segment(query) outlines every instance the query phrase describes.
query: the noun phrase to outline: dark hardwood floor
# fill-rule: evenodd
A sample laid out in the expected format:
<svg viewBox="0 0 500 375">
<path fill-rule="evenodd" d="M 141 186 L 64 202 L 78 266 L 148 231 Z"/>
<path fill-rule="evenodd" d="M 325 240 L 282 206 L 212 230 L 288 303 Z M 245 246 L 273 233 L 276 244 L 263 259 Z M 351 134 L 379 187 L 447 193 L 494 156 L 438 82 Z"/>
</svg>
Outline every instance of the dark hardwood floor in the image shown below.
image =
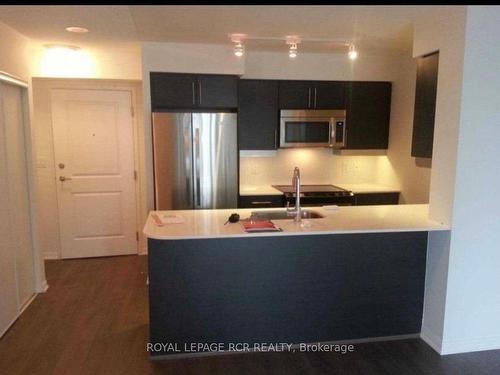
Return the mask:
<svg viewBox="0 0 500 375">
<path fill-rule="evenodd" d="M 128 256 L 121 257 L 57 261 L 46 261 L 46 271 L 50 287 L 47 293 L 39 295 L 0 341 L 0 374 L 16 375 L 61 374 L 67 375 L 80 374 L 176 374 L 417 374 L 500 374 L 500 351 L 487 351 L 440 357 L 420 339 L 360 344 L 355 345 L 355 351 L 347 354 L 325 353 L 252 353 L 163 361 L 149 361 L 146 346 L 148 339 L 148 317 L 146 275 L 146 257 Z"/>
</svg>

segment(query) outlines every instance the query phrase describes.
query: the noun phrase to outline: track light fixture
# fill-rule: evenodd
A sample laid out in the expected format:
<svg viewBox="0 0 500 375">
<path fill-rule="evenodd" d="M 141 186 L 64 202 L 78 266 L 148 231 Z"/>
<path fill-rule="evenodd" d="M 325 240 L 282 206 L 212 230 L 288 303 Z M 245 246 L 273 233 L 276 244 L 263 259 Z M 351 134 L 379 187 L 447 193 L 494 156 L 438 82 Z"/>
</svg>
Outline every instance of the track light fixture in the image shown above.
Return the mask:
<svg viewBox="0 0 500 375">
<path fill-rule="evenodd" d="M 234 53 L 238 58 L 244 55 L 245 50 L 243 42 L 247 40 L 270 41 L 284 41 L 288 47 L 288 54 L 290 59 L 295 59 L 298 54 L 298 45 L 302 42 L 326 44 L 333 49 L 339 49 L 345 51 L 345 48 L 348 47 L 348 55 L 349 59 L 354 60 L 358 58 L 358 53 L 353 42 L 342 40 L 316 39 L 303 39 L 298 36 L 273 37 L 251 36 L 244 34 L 228 34 L 229 37 L 234 44 Z"/>
<path fill-rule="evenodd" d="M 243 56 L 244 52 L 244 48 L 241 42 L 239 42 L 235 44 L 234 50 L 234 54 L 238 57 L 239 57 Z"/>
<path fill-rule="evenodd" d="M 298 51 L 298 44 L 299 44 L 301 40 L 298 37 L 294 36 L 287 36 L 286 39 L 286 43 L 289 47 L 289 58 L 294 59 L 297 57 Z"/>
<path fill-rule="evenodd" d="M 291 43 L 289 47 L 289 57 L 293 59 L 294 58 L 296 58 L 297 54 L 297 44 L 295 43 Z"/>
<path fill-rule="evenodd" d="M 351 43 L 349 46 L 349 50 L 348 55 L 349 59 L 354 60 L 358 57 L 358 53 L 355 48 L 354 44 Z"/>
<path fill-rule="evenodd" d="M 235 43 L 234 48 L 234 52 L 235 56 L 239 57 L 243 57 L 244 51 L 243 41 L 246 36 L 245 34 L 232 34 L 230 35 L 232 43 Z"/>
</svg>

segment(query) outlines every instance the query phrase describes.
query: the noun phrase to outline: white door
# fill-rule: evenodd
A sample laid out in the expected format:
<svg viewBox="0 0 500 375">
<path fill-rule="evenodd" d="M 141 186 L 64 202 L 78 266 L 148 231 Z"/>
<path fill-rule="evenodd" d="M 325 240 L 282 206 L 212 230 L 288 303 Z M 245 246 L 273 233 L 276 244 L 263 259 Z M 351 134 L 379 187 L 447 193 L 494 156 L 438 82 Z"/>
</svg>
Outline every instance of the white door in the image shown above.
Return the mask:
<svg viewBox="0 0 500 375">
<path fill-rule="evenodd" d="M 131 106 L 131 95 L 129 91 L 53 89 L 51 94 L 56 176 L 62 258 L 74 258 L 119 255 L 137 253 L 136 226 L 136 201 L 134 171 L 133 125 Z"/>
</svg>

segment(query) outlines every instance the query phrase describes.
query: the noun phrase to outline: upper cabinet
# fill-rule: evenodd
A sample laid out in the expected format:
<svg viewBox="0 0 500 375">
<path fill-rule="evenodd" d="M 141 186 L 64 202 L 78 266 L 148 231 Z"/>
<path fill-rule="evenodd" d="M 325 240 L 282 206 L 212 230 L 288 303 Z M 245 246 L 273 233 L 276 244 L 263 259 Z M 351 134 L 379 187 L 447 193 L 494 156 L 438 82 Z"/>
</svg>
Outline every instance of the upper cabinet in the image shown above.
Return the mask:
<svg viewBox="0 0 500 375">
<path fill-rule="evenodd" d="M 388 143 L 392 86 L 390 82 L 358 82 L 346 82 L 346 107 L 347 113 L 346 122 L 347 134 L 346 138 L 347 142 L 346 149 L 388 149 Z"/>
<path fill-rule="evenodd" d="M 273 80 L 251 80 L 243 79 L 239 81 L 239 87 L 238 91 L 239 95 L 238 130 L 239 150 L 273 150 L 277 148 L 278 136 L 279 113 L 278 102 L 278 82 Z"/>
<path fill-rule="evenodd" d="M 153 110 L 170 109 L 230 109 L 237 108 L 238 104 L 237 90 L 238 80 L 238 76 L 228 75 L 194 74 L 150 72 L 151 102 Z"/>
<path fill-rule="evenodd" d="M 344 95 L 345 89 L 345 83 L 336 81 L 301 81 L 288 80 L 279 82 L 279 109 L 345 109 L 345 99 Z"/>
<path fill-rule="evenodd" d="M 431 158 L 432 156 L 434 127 L 437 87 L 438 71 L 439 53 L 437 52 L 417 59 L 417 73 L 415 99 L 413 129 L 411 156 L 420 157 Z"/>
</svg>

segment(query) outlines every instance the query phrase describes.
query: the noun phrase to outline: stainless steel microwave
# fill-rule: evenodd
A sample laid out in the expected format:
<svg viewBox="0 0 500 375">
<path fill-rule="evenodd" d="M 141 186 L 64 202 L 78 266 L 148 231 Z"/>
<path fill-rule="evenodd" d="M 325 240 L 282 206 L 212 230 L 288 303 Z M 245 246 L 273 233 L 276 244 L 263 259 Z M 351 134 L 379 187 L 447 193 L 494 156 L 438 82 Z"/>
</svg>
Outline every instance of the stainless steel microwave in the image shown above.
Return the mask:
<svg viewBox="0 0 500 375">
<path fill-rule="evenodd" d="M 341 148 L 345 147 L 346 141 L 346 110 L 280 110 L 280 148 L 305 147 L 324 147 Z"/>
</svg>

